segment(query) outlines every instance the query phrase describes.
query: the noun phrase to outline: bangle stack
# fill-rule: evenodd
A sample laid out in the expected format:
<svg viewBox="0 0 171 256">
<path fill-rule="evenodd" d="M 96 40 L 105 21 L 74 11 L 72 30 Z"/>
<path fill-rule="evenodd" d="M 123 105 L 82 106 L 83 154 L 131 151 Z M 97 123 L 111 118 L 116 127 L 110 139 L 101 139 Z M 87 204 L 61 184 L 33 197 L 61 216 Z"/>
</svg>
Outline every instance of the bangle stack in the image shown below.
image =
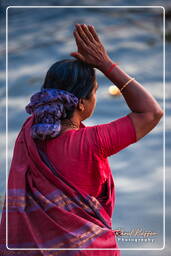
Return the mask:
<svg viewBox="0 0 171 256">
<path fill-rule="evenodd" d="M 125 84 L 124 84 L 120 90 L 121 93 L 122 91 L 131 81 L 135 80 L 135 78 L 134 78 L 129 79 Z"/>
<path fill-rule="evenodd" d="M 117 63 L 113 63 L 105 73 L 105 75 L 107 75 L 112 71 L 114 67 L 118 65 Z M 128 84 L 134 80 L 135 80 L 135 78 L 131 78 L 121 87 L 120 92 L 122 92 L 122 91 Z"/>
<path fill-rule="evenodd" d="M 106 76 L 108 76 L 108 74 L 112 71 L 114 67 L 118 65 L 117 63 L 113 63 L 105 73 Z"/>
</svg>

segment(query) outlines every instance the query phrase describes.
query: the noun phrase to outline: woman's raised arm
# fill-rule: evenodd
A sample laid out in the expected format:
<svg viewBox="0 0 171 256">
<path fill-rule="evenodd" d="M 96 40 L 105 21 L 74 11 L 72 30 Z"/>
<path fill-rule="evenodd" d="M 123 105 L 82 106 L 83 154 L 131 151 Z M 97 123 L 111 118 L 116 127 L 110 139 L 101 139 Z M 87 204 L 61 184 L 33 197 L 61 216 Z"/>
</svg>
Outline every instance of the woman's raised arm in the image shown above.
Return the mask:
<svg viewBox="0 0 171 256">
<path fill-rule="evenodd" d="M 123 86 L 131 77 L 118 66 L 118 65 L 114 67 L 110 73 L 106 74 L 106 73 L 115 62 L 112 61 L 108 55 L 95 30 L 93 26 L 86 26 L 85 24 L 81 25 L 77 24 L 74 33 L 78 49 L 78 52 L 71 53 L 71 55 L 97 68 L 102 72 L 103 72 L 120 90 Z M 137 140 L 143 137 L 153 129 L 158 123 L 163 115 L 163 111 L 158 103 L 148 90 L 135 80 L 133 80 L 122 90 L 122 94 L 125 99 L 127 104 L 132 112 L 129 115 L 131 118 L 135 127 Z"/>
</svg>

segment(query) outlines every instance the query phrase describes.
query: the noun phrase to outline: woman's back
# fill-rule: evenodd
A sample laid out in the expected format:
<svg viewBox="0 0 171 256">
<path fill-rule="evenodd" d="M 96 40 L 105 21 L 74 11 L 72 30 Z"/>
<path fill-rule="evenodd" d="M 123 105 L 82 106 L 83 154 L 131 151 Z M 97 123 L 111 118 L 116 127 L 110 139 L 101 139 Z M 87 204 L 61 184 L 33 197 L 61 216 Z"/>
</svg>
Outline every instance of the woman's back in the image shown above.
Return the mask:
<svg viewBox="0 0 171 256">
<path fill-rule="evenodd" d="M 111 171 L 107 157 L 118 152 L 132 143 L 136 142 L 136 138 L 135 129 L 129 115 L 123 117 L 106 124 L 91 126 L 85 126 L 82 122 L 79 130 L 69 130 L 52 140 L 46 140 L 38 143 L 47 155 L 49 159 L 65 178 L 71 182 L 80 189 L 97 198 L 103 191 L 103 185 L 108 178 Z"/>
</svg>

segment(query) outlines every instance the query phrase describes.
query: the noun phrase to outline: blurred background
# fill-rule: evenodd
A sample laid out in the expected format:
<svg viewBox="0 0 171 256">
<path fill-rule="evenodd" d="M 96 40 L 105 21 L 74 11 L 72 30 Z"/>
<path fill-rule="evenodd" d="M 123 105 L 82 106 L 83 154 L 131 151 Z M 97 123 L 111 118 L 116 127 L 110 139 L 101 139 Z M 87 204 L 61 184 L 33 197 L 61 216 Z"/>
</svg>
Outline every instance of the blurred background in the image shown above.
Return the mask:
<svg viewBox="0 0 171 256">
<path fill-rule="evenodd" d="M 1 60 L 0 78 L 1 82 L 0 98 L 1 138 L 1 182 L 0 186 L 1 212 L 5 193 L 6 153 L 6 96 L 8 96 L 7 108 L 8 112 L 8 142 L 7 146 L 8 154 L 7 160 L 8 164 L 7 173 L 11 163 L 15 141 L 23 123 L 28 116 L 24 108 L 28 103 L 31 95 L 40 89 L 47 71 L 52 64 L 60 59 L 71 58 L 70 53 L 77 50 L 73 35 L 74 23 L 93 24 L 110 57 L 119 64 L 122 69 L 148 89 L 164 110 L 164 94 L 166 106 L 166 190 L 166 206 L 166 248 L 161 251 L 147 250 L 145 255 L 168 255 L 171 251 L 169 244 L 171 233 L 170 225 L 168 219 L 171 214 L 171 208 L 168 199 L 171 186 L 169 169 L 170 165 L 169 155 L 170 151 L 170 144 L 169 139 L 171 131 L 169 122 L 171 118 L 171 91 L 168 87 L 171 83 L 171 76 L 169 69 L 171 50 L 171 4 L 167 1 L 149 1 L 136 1 L 119 0 L 115 1 L 91 1 L 91 7 L 89 1 L 57 1 L 49 0 L 48 4 L 44 1 L 29 0 L 29 6 L 48 6 L 44 8 L 36 7 L 28 8 L 24 7 L 27 3 L 20 1 L 1 1 L 1 46 L 0 50 Z M 120 229 L 126 232 L 137 230 L 145 232 L 153 232 L 158 234 L 148 237 L 147 242 L 142 235 L 118 237 L 118 244 L 120 248 L 146 248 L 153 249 L 162 248 L 164 244 L 163 213 L 164 158 L 163 144 L 164 134 L 164 117 L 157 126 L 146 136 L 137 143 L 132 145 L 113 156 L 109 157 L 109 161 L 114 177 L 116 192 L 116 203 L 113 218 L 113 229 Z M 86 126 L 106 123 L 125 115 L 130 112 L 123 97 L 109 95 L 109 88 L 113 83 L 99 71 L 96 70 L 99 87 L 97 94 L 97 104 L 93 116 L 83 122 Z M 8 9 L 8 87 L 6 92 L 5 61 L 6 50 L 5 45 L 5 14 L 7 6 L 13 6 Z M 163 17 L 164 11 L 161 5 L 166 8 L 166 90 L 164 90 L 163 33 Z M 123 250 L 121 255 L 144 255 L 144 251 Z M 136 238 L 144 238 L 138 242 Z M 17 5 L 24 8 L 16 8 Z M 66 8 L 61 6 L 71 6 Z M 73 7 L 79 5 L 79 8 Z"/>
</svg>

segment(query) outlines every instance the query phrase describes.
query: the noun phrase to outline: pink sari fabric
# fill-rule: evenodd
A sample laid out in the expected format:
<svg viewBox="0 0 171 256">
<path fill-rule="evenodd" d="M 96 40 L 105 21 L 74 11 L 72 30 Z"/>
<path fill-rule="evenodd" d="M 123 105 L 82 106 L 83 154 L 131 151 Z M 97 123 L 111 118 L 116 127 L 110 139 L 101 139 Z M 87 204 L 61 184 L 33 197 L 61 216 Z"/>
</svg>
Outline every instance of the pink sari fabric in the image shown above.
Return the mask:
<svg viewBox="0 0 171 256">
<path fill-rule="evenodd" d="M 36 142 L 32 139 L 30 129 L 34 120 L 34 116 L 30 116 L 24 123 L 16 140 L 8 180 L 8 194 L 5 198 L 0 228 L 0 255 L 47 256 L 65 255 L 70 256 L 88 255 L 111 256 L 119 256 L 120 252 L 117 245 L 115 232 L 112 228 L 111 218 L 106 211 L 101 202 L 94 197 L 82 191 L 69 181 L 64 178 L 48 159 L 46 154 L 37 147 Z M 108 183 L 107 193 L 105 199 L 109 207 L 113 207 L 114 203 L 113 200 L 114 186 L 111 174 Z M 6 213 L 8 220 L 8 224 L 7 241 L 6 239 Z M 98 250 L 98 248 L 109 248 L 113 250 Z M 97 248 L 97 250 L 86 250 L 86 248 Z M 70 250 L 68 248 L 79 248 L 81 249 Z M 61 250 L 50 250 L 54 248 L 58 248 Z M 8 212 L 6 208 L 6 201 L 7 199 Z M 26 250 L 26 248 L 31 248 L 31 250 Z"/>
</svg>

